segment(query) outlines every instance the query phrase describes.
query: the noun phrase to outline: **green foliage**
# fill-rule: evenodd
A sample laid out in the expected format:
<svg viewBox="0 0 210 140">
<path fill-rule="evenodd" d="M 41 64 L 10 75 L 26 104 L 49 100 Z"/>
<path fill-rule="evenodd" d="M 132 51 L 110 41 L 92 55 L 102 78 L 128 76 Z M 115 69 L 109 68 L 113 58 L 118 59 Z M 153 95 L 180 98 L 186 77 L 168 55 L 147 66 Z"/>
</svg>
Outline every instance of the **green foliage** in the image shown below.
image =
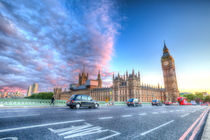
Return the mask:
<svg viewBox="0 0 210 140">
<path fill-rule="evenodd" d="M 201 99 L 203 102 L 204 98 L 203 93 L 196 93 L 195 96 L 196 96 L 195 100 L 198 104 L 199 103 Z"/>
<path fill-rule="evenodd" d="M 203 93 L 197 93 L 195 94 L 186 94 L 182 96 L 185 97 L 186 97 L 188 102 L 191 102 L 189 101 L 194 100 L 198 103 L 200 103 L 200 101 L 209 102 L 210 102 L 210 95 L 209 95 L 205 97 L 204 98 Z"/>
<path fill-rule="evenodd" d="M 204 98 L 204 102 L 210 102 L 210 95 L 209 95 Z"/>
<path fill-rule="evenodd" d="M 186 97 L 188 102 L 192 101 L 190 100 L 195 100 L 195 95 L 193 94 L 186 94 L 182 96 L 185 97 Z"/>
<path fill-rule="evenodd" d="M 34 99 L 51 99 L 53 95 L 53 93 L 51 92 L 41 92 L 37 94 L 33 94 L 30 96 L 25 98 Z"/>
</svg>

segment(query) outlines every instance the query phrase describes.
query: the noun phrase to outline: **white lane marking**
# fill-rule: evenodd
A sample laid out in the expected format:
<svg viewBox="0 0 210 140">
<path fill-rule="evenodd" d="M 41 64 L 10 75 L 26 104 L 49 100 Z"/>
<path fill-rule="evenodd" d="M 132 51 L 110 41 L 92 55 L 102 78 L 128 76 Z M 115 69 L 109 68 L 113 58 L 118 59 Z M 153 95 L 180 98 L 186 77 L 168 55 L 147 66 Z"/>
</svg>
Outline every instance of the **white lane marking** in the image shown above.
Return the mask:
<svg viewBox="0 0 210 140">
<path fill-rule="evenodd" d="M 75 130 L 78 129 L 78 125 L 77 127 L 73 126 L 68 128 L 63 128 L 55 130 L 51 128 L 47 128 L 54 133 L 61 133 L 67 131 L 69 131 L 73 129 Z M 86 125 L 80 126 L 80 128 L 84 128 L 92 126 L 93 125 L 91 125 L 87 123 L 84 124 Z"/>
<path fill-rule="evenodd" d="M 161 113 L 167 113 L 167 111 L 161 111 Z"/>
<path fill-rule="evenodd" d="M 87 127 L 92 127 L 93 125 L 86 123 L 85 125 L 79 126 L 74 127 L 76 126 L 74 126 L 68 129 L 69 130 L 63 130 L 62 128 L 63 134 L 62 131 L 59 135 L 58 133 L 59 136 L 66 135 L 74 133 L 79 132 L 82 130 L 82 131 L 88 129 L 86 128 L 90 129 Z M 63 132 L 66 131 L 68 132 Z M 60 131 L 61 131 L 61 130 L 60 129 Z"/>
<path fill-rule="evenodd" d="M 139 115 L 141 116 L 146 115 L 148 114 L 146 113 L 140 113 Z"/>
<path fill-rule="evenodd" d="M 194 113 L 198 110 L 193 110 L 195 111 L 191 111 L 191 113 Z"/>
<path fill-rule="evenodd" d="M 171 123 L 175 121 L 173 120 L 170 121 L 165 123 L 161 125 L 150 130 L 144 132 L 139 135 L 143 136 L 153 131 L 158 129 Z"/>
<path fill-rule="evenodd" d="M 7 139 L 12 140 L 18 140 L 18 138 L 16 137 L 6 137 L 4 138 L 0 138 L 0 140 L 9 140 Z"/>
<path fill-rule="evenodd" d="M 188 114 L 181 115 L 182 118 L 187 116 L 191 113 L 186 113 Z"/>
<path fill-rule="evenodd" d="M 172 110 L 170 111 L 168 112 L 175 112 Z"/>
<path fill-rule="evenodd" d="M 124 109 L 125 110 L 131 110 L 140 109 L 137 107 L 135 108 L 133 107 Z"/>
<path fill-rule="evenodd" d="M 51 123 L 36 125 L 30 126 L 26 126 L 22 127 L 12 128 L 0 130 L 0 132 L 5 132 L 19 130 L 32 128 L 41 127 L 53 125 L 64 124 L 70 123 L 81 122 L 86 121 L 84 120 L 73 120 L 71 121 L 67 121 L 61 122 Z"/>
<path fill-rule="evenodd" d="M 102 138 L 96 139 L 99 140 L 105 140 L 109 138 L 111 138 L 122 133 L 117 132 L 112 130 L 106 129 L 103 130 L 103 128 L 99 126 L 94 126 L 88 123 L 85 123 L 85 125 L 75 126 L 74 126 L 67 128 L 55 129 L 57 130 L 50 128 L 47 129 L 54 133 L 58 134 L 59 136 L 63 136 L 64 138 L 65 139 L 79 137 L 87 135 L 95 134 L 100 133 L 106 132 L 110 132 L 115 133 L 110 135 L 109 135 Z"/>
<path fill-rule="evenodd" d="M 154 112 L 151 114 L 158 114 L 158 112 Z"/>
<path fill-rule="evenodd" d="M 79 111 L 75 113 L 87 113 L 98 112 L 102 112 L 106 111 L 105 112 L 110 110 L 96 110 L 92 111 Z"/>
<path fill-rule="evenodd" d="M 26 112 L 26 110 L 17 110 L 19 111 L 15 110 L 13 111 L 0 111 L 0 113 L 4 113 L 15 112 Z"/>
<path fill-rule="evenodd" d="M 132 117 L 132 115 L 122 115 L 121 117 L 125 118 L 128 117 Z"/>
<path fill-rule="evenodd" d="M 33 116 L 37 116 L 41 114 L 29 114 L 27 115 L 22 115 L 12 116 L 8 116 L 0 117 L 0 119 L 3 118 L 9 118 L 22 117 Z"/>
<path fill-rule="evenodd" d="M 109 130 L 115 134 L 113 134 L 102 138 L 96 139 L 99 140 L 105 140 L 113 137 L 121 134 L 122 133 L 120 133 L 116 131 L 111 130 Z"/>
<path fill-rule="evenodd" d="M 112 119 L 114 117 L 111 116 L 109 117 L 102 117 L 98 118 L 99 120 Z"/>
<path fill-rule="evenodd" d="M 75 134 L 69 135 L 64 137 L 64 139 L 72 138 L 80 136 L 80 137 L 86 135 L 95 134 L 96 133 L 100 133 L 108 131 L 109 130 L 102 130 L 101 131 L 102 127 L 92 127 L 94 128 L 89 128 L 89 130 L 87 129 L 83 131 L 85 132 L 81 132 L 81 131 Z"/>
<path fill-rule="evenodd" d="M 63 138 L 69 138 L 79 136 L 83 136 L 79 134 L 82 134 L 80 133 L 88 132 L 92 132 L 93 131 L 94 132 L 98 130 L 101 130 L 102 128 L 103 127 L 95 126 L 94 127 L 86 126 L 80 127 L 80 126 L 76 128 L 74 128 L 70 131 L 65 132 L 57 135 L 61 136 L 68 135 L 69 135 L 71 136 L 66 136 Z M 74 136 L 71 135 L 75 133 L 78 133 L 76 134 L 78 135 Z"/>
</svg>

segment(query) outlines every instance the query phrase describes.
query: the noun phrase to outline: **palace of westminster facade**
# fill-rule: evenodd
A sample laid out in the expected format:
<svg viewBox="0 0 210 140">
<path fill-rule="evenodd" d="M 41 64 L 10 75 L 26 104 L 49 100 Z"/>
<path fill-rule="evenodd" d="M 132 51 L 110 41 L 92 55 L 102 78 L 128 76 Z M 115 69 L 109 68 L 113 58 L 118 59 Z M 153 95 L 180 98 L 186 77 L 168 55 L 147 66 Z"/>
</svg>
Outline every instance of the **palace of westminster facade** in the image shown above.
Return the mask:
<svg viewBox="0 0 210 140">
<path fill-rule="evenodd" d="M 67 100 L 71 95 L 76 94 L 86 94 L 91 96 L 94 100 L 101 101 L 126 101 L 130 98 L 137 98 L 142 102 L 150 102 L 154 99 L 158 99 L 164 101 L 171 101 L 175 102 L 176 101 L 178 96 L 179 96 L 179 92 L 177 84 L 175 69 L 175 65 L 173 57 L 170 54 L 168 49 L 164 42 L 163 54 L 161 58 L 162 70 L 163 70 L 164 84 L 165 88 L 160 87 L 159 85 L 155 86 L 152 86 L 147 84 L 143 84 L 141 81 L 140 73 L 136 74 L 135 75 L 134 69 L 130 75 L 126 70 L 126 75 L 120 76 L 118 72 L 118 74 L 116 78 L 113 73 L 113 84 L 111 87 L 107 88 L 102 88 L 102 82 L 101 78 L 100 71 L 99 72 L 96 80 L 89 80 L 88 77 L 88 72 L 86 76 L 85 73 L 79 74 L 79 79 L 78 84 L 72 84 L 69 91 L 64 91 L 63 92 L 61 88 L 55 88 L 54 91 L 54 95 L 56 99 Z"/>
</svg>

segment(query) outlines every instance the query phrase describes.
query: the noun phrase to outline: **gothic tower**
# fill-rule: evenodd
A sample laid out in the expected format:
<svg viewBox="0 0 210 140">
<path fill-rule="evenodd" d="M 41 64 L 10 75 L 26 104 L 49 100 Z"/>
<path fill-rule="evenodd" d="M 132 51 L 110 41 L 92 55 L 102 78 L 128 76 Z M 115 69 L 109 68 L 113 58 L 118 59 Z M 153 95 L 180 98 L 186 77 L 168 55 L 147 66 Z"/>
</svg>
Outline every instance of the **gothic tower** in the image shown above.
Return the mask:
<svg viewBox="0 0 210 140">
<path fill-rule="evenodd" d="M 79 79 L 78 83 L 81 87 L 81 85 L 85 85 L 87 80 L 88 80 L 88 72 L 86 76 L 85 73 L 85 72 L 82 72 L 82 76 L 80 72 L 79 74 Z"/>
<path fill-rule="evenodd" d="M 98 83 L 98 87 L 101 88 L 102 88 L 102 82 L 101 78 L 100 69 L 98 73 L 98 79 L 97 77 Z"/>
<path fill-rule="evenodd" d="M 179 97 L 179 92 L 177 83 L 175 69 L 175 65 L 173 57 L 171 56 L 167 47 L 164 41 L 163 55 L 161 59 L 163 74 L 164 78 L 164 82 L 166 93 L 167 94 L 168 94 L 167 100 L 174 102 L 178 101 L 177 100 L 178 95 Z"/>
</svg>

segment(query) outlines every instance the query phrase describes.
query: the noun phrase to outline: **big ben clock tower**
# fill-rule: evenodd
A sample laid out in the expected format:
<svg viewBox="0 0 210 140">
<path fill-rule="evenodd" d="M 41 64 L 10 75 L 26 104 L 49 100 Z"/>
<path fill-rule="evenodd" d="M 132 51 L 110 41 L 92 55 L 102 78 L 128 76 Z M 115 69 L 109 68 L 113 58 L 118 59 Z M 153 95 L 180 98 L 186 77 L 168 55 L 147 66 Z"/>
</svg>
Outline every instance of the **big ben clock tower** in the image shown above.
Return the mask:
<svg viewBox="0 0 210 140">
<path fill-rule="evenodd" d="M 161 59 L 163 73 L 164 79 L 164 83 L 167 96 L 167 100 L 174 102 L 178 101 L 177 100 L 178 95 L 179 97 L 179 92 L 177 83 L 175 69 L 175 65 L 173 57 L 171 56 L 167 47 L 164 41 L 163 55 Z"/>
</svg>

